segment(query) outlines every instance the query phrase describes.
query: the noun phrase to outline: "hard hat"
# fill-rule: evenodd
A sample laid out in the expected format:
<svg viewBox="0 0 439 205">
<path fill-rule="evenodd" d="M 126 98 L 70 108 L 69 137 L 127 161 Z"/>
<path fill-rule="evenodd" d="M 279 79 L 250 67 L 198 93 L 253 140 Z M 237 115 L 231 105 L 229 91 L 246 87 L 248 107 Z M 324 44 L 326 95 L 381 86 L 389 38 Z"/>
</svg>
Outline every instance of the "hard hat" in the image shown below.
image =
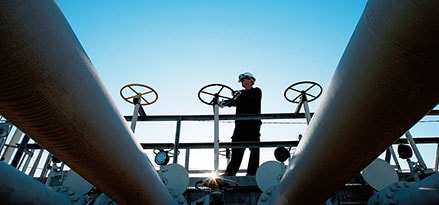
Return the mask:
<svg viewBox="0 0 439 205">
<path fill-rule="evenodd" d="M 238 76 L 238 82 L 241 82 L 242 79 L 247 78 L 251 78 L 253 81 L 254 83 L 256 80 L 252 73 L 249 72 L 245 72 L 241 74 Z"/>
</svg>

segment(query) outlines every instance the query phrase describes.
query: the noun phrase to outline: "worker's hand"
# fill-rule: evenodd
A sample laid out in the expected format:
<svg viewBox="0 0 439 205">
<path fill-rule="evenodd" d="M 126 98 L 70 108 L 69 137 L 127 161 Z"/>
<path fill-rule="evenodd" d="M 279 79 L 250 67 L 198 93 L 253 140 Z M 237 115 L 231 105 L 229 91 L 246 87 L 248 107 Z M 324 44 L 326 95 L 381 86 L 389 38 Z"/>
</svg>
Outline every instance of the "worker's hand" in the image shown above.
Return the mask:
<svg viewBox="0 0 439 205">
<path fill-rule="evenodd" d="M 230 100 L 221 100 L 218 104 L 220 108 L 224 108 L 222 107 L 227 106 L 230 102 Z"/>
<path fill-rule="evenodd" d="M 234 90 L 236 91 L 232 91 L 233 100 L 234 99 L 235 99 L 243 92 L 240 90 Z"/>
<path fill-rule="evenodd" d="M 222 108 L 226 105 L 225 104 L 224 100 L 221 100 L 218 104 L 220 108 Z"/>
</svg>

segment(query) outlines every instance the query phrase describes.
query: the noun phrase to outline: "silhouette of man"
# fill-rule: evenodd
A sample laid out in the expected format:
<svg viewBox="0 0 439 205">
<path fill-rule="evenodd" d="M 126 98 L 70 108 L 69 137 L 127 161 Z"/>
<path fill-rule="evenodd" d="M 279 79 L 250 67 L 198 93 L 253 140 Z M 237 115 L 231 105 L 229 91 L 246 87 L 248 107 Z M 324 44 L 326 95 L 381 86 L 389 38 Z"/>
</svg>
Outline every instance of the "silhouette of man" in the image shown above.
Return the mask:
<svg viewBox="0 0 439 205">
<path fill-rule="evenodd" d="M 220 103 L 221 107 L 226 106 L 232 106 L 236 107 L 236 114 L 261 114 L 261 105 L 262 93 L 261 89 L 257 87 L 253 87 L 256 80 L 254 76 L 248 72 L 238 75 L 238 80 L 244 89 L 238 91 L 234 91 L 233 94 L 234 98 Z M 232 137 L 232 142 L 244 142 L 242 141 L 260 142 L 260 132 L 261 120 L 235 120 L 235 127 Z M 223 176 L 235 176 L 238 171 L 242 161 L 245 149 L 246 148 L 232 148 L 231 159 Z M 255 175 L 259 164 L 259 148 L 250 148 L 250 155 L 247 170 L 247 175 Z"/>
</svg>

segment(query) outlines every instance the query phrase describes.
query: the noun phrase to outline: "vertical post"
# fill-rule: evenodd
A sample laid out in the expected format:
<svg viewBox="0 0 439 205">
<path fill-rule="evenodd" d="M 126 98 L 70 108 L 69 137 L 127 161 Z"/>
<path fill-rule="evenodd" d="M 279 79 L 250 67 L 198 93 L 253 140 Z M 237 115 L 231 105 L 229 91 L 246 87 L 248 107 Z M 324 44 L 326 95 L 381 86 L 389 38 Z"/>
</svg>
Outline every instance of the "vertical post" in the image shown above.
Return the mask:
<svg viewBox="0 0 439 205">
<path fill-rule="evenodd" d="M 27 170 L 29 165 L 34 153 L 33 154 L 33 150 L 29 150 L 25 149 L 24 152 L 26 156 L 27 154 L 26 160 L 23 166 L 22 167 L 22 172 L 25 173 L 26 173 L 26 169 Z"/>
<path fill-rule="evenodd" d="M 309 108 L 306 95 L 306 91 L 301 91 L 301 100 L 300 98 L 301 103 L 303 103 L 305 114 L 306 119 L 307 123 L 308 126 L 311 119 L 310 111 Z"/>
<path fill-rule="evenodd" d="M 41 172 L 40 177 L 46 177 L 50 167 L 50 164 L 52 155 L 49 153 L 47 156 L 46 160 L 44 164 L 44 166 Z"/>
<path fill-rule="evenodd" d="M 306 95 L 306 91 L 301 91 L 300 98 L 298 105 L 296 108 L 295 114 L 298 114 L 303 104 L 305 114 L 306 122 L 307 120 L 307 125 L 308 125 L 311 119 L 311 116 L 308 104 Z"/>
<path fill-rule="evenodd" d="M 408 130 L 405 134 L 406 137 L 411 147 L 414 152 L 415 156 L 416 156 L 419 163 L 425 168 L 426 168 L 426 165 L 423 159 L 419 150 L 416 145 L 416 144 L 413 139 L 413 137 L 409 131 Z"/>
<path fill-rule="evenodd" d="M 416 171 L 414 165 L 416 164 L 409 159 L 411 158 L 407 158 L 406 160 L 408 164 L 410 171 L 415 181 L 415 182 L 419 182 L 420 180 L 420 179 L 417 173 L 417 169 Z"/>
<path fill-rule="evenodd" d="M 6 136 L 0 136 L 0 157 L 2 152 L 4 147 L 5 147 L 6 141 Z"/>
<path fill-rule="evenodd" d="M 438 142 L 436 149 L 436 153 L 435 166 L 434 171 L 438 172 L 436 171 L 438 171 L 439 161 L 439 144 Z"/>
<path fill-rule="evenodd" d="M 307 123 L 307 125 L 309 125 L 311 118 L 310 112 L 307 100 L 304 100 L 303 104 L 304 106 L 305 115 Z"/>
<path fill-rule="evenodd" d="M 7 164 L 10 161 L 14 152 L 14 149 L 10 146 L 6 146 L 5 150 L 2 157 Z M 20 139 L 23 134 L 23 132 L 17 128 L 14 133 L 12 137 L 9 141 L 9 145 L 15 145 Z"/>
<path fill-rule="evenodd" d="M 385 157 L 385 161 L 389 163 L 390 163 L 391 156 L 390 149 L 391 148 L 387 148 L 386 150 Z"/>
<path fill-rule="evenodd" d="M 174 145 L 174 152 L 173 159 L 173 163 L 177 164 L 178 162 L 179 145 L 180 132 L 181 128 L 181 117 L 177 120 L 176 129 L 176 133 Z"/>
<path fill-rule="evenodd" d="M 190 152 L 190 148 L 186 148 L 185 164 L 185 167 L 188 172 L 189 170 L 189 164 Z"/>
<path fill-rule="evenodd" d="M 133 102 L 135 105 L 133 113 L 133 115 L 131 123 L 131 129 L 133 132 L 134 134 L 135 130 L 136 124 L 138 117 L 138 115 L 140 107 L 140 96 L 136 96 L 133 100 Z"/>
<path fill-rule="evenodd" d="M 41 159 L 42 155 L 44 151 L 44 149 L 39 149 L 39 152 L 35 161 L 33 164 L 33 165 L 28 175 L 31 177 L 33 177 L 35 175 L 36 169 L 37 169 Z"/>
<path fill-rule="evenodd" d="M 5 144 L 6 144 L 6 140 L 9 133 L 9 123 L 6 122 L 2 123 L 0 121 L 0 154 L 1 154 Z M 0 119 L 1 121 L 1 117 L 0 115 Z"/>
<path fill-rule="evenodd" d="M 29 141 L 30 138 L 26 135 L 25 134 L 22 140 L 14 157 L 12 163 L 11 161 L 11 166 L 15 167 L 16 169 L 21 159 L 24 152 L 24 150 Z"/>
<path fill-rule="evenodd" d="M 391 154 L 397 168 L 398 172 L 402 172 L 401 167 L 399 163 L 398 159 L 394 150 L 392 146 L 392 145 L 387 148 L 388 150 Z"/>
<path fill-rule="evenodd" d="M 214 106 L 214 172 L 217 173 L 219 168 L 219 107 L 218 103 L 215 103 Z"/>
</svg>

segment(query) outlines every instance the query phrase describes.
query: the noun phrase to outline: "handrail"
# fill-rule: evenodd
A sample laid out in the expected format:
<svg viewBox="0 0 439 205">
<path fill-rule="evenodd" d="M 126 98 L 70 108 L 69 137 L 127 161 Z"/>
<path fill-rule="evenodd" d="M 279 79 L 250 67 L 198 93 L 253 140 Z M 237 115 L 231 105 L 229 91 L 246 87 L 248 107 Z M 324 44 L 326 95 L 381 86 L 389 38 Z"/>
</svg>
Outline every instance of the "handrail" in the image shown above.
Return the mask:
<svg viewBox="0 0 439 205">
<path fill-rule="evenodd" d="M 305 118 L 305 113 L 268 113 L 266 114 L 257 114 L 251 115 L 247 114 L 235 115 L 236 114 L 219 115 L 219 120 L 243 120 L 266 119 L 298 119 Z M 139 116 L 137 121 L 179 121 L 177 120 L 186 121 L 209 121 L 214 120 L 214 115 L 149 115 L 147 116 Z M 132 116 L 124 116 L 125 120 L 130 121 L 132 120 Z M 313 115 L 313 113 L 310 114 Z"/>
<path fill-rule="evenodd" d="M 186 149 L 188 154 L 190 149 L 211 149 L 215 146 L 213 142 L 199 142 L 181 143 L 177 140 L 172 143 L 139 143 L 143 150 L 152 150 L 156 149 L 173 150 L 173 152 L 177 152 L 181 149 Z M 299 140 L 293 140 L 291 141 L 272 141 L 250 142 L 220 142 L 219 147 L 223 149 L 228 148 L 273 148 L 281 146 L 284 147 L 297 147 Z M 182 121 L 212 121 L 214 116 L 212 115 L 162 115 L 144 116 L 143 117 L 139 117 L 138 120 L 143 121 L 177 121 L 176 137 L 179 134 L 178 123 Z M 266 113 L 268 114 L 252 115 L 220 115 L 220 120 L 225 121 L 229 120 L 256 119 L 292 119 L 305 118 L 305 113 Z M 414 138 L 416 144 L 439 144 L 439 136 L 420 137 Z M 31 150 L 44 149 L 38 144 L 32 143 L 26 145 L 26 148 Z M 401 138 L 396 140 L 393 144 L 407 144 L 408 142 L 406 138 Z M 439 115 L 439 110 L 433 110 L 426 115 Z M 178 163 L 178 155 L 175 155 L 173 163 Z M 130 121 L 132 116 L 125 116 L 125 120 Z M 192 173 L 195 170 L 191 170 Z"/>
<path fill-rule="evenodd" d="M 240 114 L 242 115 L 229 114 L 223 115 L 219 115 L 219 120 L 238 120 L 261 119 L 298 119 L 305 118 L 305 113 L 266 113 L 264 114 L 246 115 Z M 186 121 L 209 121 L 214 120 L 214 115 L 150 115 L 144 116 L 142 115 L 138 117 L 137 121 L 179 121 L 177 120 Z M 439 115 L 439 110 L 432 110 L 425 116 L 435 115 Z M 132 121 L 132 116 L 124 116 L 125 121 Z M 311 115 L 315 115 L 312 112 Z"/>
<path fill-rule="evenodd" d="M 299 141 L 274 141 L 250 142 L 219 142 L 220 148 L 230 148 L 265 147 L 283 146 L 287 147 L 291 146 L 292 147 L 296 147 Z M 203 142 L 201 143 L 179 143 L 179 148 L 184 149 L 190 148 L 207 149 L 213 148 L 214 145 L 213 142 Z M 175 143 L 142 143 L 140 144 L 143 149 L 156 149 L 173 147 Z M 422 137 L 414 138 L 415 143 L 420 144 L 430 144 L 435 143 L 439 144 L 439 136 L 435 137 Z M 44 149 L 39 144 L 31 143 L 26 145 L 26 149 Z M 401 138 L 397 140 L 392 144 L 408 144 L 407 139 L 403 138 Z"/>
</svg>

